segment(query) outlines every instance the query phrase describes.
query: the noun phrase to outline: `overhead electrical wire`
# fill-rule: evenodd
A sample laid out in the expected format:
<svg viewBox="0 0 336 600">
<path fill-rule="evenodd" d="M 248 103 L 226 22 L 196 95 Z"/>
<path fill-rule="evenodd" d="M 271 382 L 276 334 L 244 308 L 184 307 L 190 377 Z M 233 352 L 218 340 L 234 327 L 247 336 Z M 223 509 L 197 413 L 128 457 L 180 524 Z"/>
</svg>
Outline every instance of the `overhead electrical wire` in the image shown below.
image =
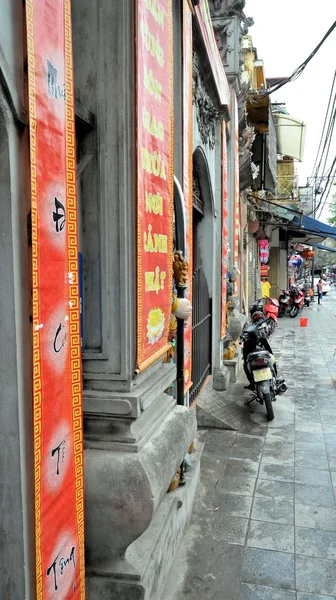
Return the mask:
<svg viewBox="0 0 336 600">
<path fill-rule="evenodd" d="M 326 185 L 321 195 L 321 197 L 317 206 L 314 211 L 315 215 L 318 209 L 319 211 L 319 216 L 320 216 L 324 208 L 332 186 L 334 178 L 336 174 L 336 155 L 331 166 L 329 170 L 329 173 L 327 178 Z"/>
<path fill-rule="evenodd" d="M 333 96 L 336 79 L 336 70 L 335 70 L 332 84 L 329 97 L 328 104 L 326 112 L 324 121 L 320 140 L 314 164 L 312 171 L 311 179 L 313 179 L 315 174 L 321 148 L 324 135 L 328 117 Z M 334 102 L 335 104 L 335 100 L 334 98 Z"/>
<path fill-rule="evenodd" d="M 330 150 L 331 142 L 332 141 L 335 124 L 336 118 L 336 98 L 334 102 L 335 107 L 334 109 L 332 118 L 330 122 L 326 138 L 325 155 L 323 167 L 321 175 L 321 177 L 323 177 L 325 172 L 327 162 Z M 319 168 L 316 173 L 317 177 L 319 173 Z"/>
<path fill-rule="evenodd" d="M 266 91 L 259 92 L 258 94 L 261 98 L 270 95 L 278 90 L 288 83 L 297 79 L 303 72 L 306 67 L 312 59 L 316 54 L 320 48 L 336 27 L 336 20 L 328 30 L 322 39 L 319 43 L 310 54 L 293 72 L 289 77 L 285 78 Z M 258 102 L 257 98 L 253 98 L 253 102 L 256 103 Z"/>
<path fill-rule="evenodd" d="M 290 81 L 294 81 L 301 75 L 308 64 L 312 59 L 318 51 L 325 41 L 336 27 L 336 20 L 326 33 L 322 39 L 302 64 L 297 67 L 289 77 L 284 79 L 283 81 L 277 84 L 271 89 L 266 92 L 267 96 L 273 93 L 282 87 Z"/>
</svg>

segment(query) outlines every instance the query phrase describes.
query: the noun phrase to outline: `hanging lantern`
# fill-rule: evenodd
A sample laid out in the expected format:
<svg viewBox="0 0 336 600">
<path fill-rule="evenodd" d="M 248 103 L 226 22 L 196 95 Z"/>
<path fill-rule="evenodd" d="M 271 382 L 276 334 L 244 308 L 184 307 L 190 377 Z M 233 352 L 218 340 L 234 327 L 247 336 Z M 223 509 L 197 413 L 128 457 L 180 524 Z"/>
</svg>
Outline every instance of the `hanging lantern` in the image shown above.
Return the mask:
<svg viewBox="0 0 336 600">
<path fill-rule="evenodd" d="M 306 249 L 301 252 L 301 257 L 306 260 L 308 260 L 314 257 L 315 253 L 314 250 Z"/>
</svg>

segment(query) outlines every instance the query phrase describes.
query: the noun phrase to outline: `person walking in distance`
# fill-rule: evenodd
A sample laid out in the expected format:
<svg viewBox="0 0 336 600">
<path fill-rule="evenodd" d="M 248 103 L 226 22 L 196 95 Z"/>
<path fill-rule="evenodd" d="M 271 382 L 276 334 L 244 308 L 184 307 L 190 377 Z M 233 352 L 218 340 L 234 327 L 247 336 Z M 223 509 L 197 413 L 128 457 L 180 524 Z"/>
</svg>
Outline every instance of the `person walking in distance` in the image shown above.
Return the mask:
<svg viewBox="0 0 336 600">
<path fill-rule="evenodd" d="M 319 280 L 316 286 L 317 287 L 318 299 L 318 305 L 322 304 L 321 303 L 322 298 L 323 294 L 323 284 L 322 279 L 319 279 Z"/>
</svg>

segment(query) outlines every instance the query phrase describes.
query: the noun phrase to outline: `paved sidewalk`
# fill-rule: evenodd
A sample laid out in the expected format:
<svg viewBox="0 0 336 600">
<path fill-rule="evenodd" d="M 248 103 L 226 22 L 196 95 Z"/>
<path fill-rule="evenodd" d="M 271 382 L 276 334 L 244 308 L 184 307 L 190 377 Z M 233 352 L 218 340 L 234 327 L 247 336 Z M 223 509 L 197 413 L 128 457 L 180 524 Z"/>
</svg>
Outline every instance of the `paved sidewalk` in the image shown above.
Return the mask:
<svg viewBox="0 0 336 600">
<path fill-rule="evenodd" d="M 274 404 L 275 420 L 268 425 L 264 407 L 257 405 L 250 410 L 243 403 L 249 398 L 247 391 L 243 397 L 244 378 L 236 385 L 237 401 L 247 416 L 240 432 L 221 430 L 202 430 L 198 435 L 205 443 L 201 469 L 201 486 L 189 528 L 175 561 L 162 600 L 329 600 L 336 597 L 336 383 L 336 363 L 333 356 L 336 345 L 336 294 L 332 293 L 319 309 L 316 304 L 303 314 L 309 318 L 308 328 L 300 328 L 298 319 L 284 318 L 271 342 L 281 372 L 286 378 L 289 391 Z"/>
</svg>

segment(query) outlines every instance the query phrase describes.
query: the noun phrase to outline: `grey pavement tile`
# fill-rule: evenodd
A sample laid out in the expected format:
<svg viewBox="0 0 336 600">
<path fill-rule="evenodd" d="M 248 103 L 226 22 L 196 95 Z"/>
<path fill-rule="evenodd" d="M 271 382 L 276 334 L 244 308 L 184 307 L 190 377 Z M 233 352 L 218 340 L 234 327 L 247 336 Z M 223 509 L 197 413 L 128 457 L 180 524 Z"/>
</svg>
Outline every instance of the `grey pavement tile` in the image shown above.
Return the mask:
<svg viewBox="0 0 336 600">
<path fill-rule="evenodd" d="M 272 498 L 255 498 L 252 507 L 251 518 L 255 520 L 269 522 L 286 524 L 291 525 L 294 523 L 294 507 L 292 502 L 282 501 Z"/>
<path fill-rule="evenodd" d="M 324 437 L 323 433 L 315 433 L 300 431 L 296 431 L 295 434 L 295 444 L 302 443 L 306 443 L 307 445 L 312 444 L 319 444 L 323 445 L 324 441 Z"/>
<path fill-rule="evenodd" d="M 336 433 L 325 433 L 324 436 L 326 447 L 332 449 L 332 448 L 336 449 Z"/>
<path fill-rule="evenodd" d="M 251 547 L 292 553 L 294 552 L 294 527 L 290 525 L 251 520 L 247 538 L 247 546 Z"/>
<path fill-rule="evenodd" d="M 253 548 L 246 548 L 244 559 L 241 580 L 245 583 L 254 583 L 277 588 L 290 589 L 294 589 L 294 556 L 290 554 Z"/>
<path fill-rule="evenodd" d="M 245 518 L 222 515 L 219 510 L 209 516 L 202 525 L 202 532 L 205 537 L 210 537 L 217 541 L 235 545 L 244 545 L 246 537 L 249 520 Z"/>
<path fill-rule="evenodd" d="M 312 457 L 317 460 L 326 458 L 326 448 L 325 444 L 315 445 L 311 443 L 311 446 L 305 445 L 305 447 L 299 443 L 295 445 L 295 459 L 308 459 Z"/>
<path fill-rule="evenodd" d="M 236 436 L 235 443 L 236 444 L 240 444 L 248 448 L 255 449 L 260 449 L 264 444 L 265 440 L 264 436 L 262 436 L 243 434 L 238 432 Z"/>
<path fill-rule="evenodd" d="M 294 484 L 289 482 L 282 482 L 271 480 L 266 480 L 258 479 L 257 482 L 255 492 L 255 497 L 268 498 L 274 498 L 278 500 L 283 500 L 294 501 Z"/>
<path fill-rule="evenodd" d="M 301 425 L 309 424 L 316 425 L 321 425 L 321 420 L 320 416 L 318 412 L 316 413 L 304 411 L 305 412 L 299 413 L 295 413 L 295 427 L 297 428 Z"/>
<path fill-rule="evenodd" d="M 261 479 L 265 479 L 290 482 L 294 481 L 294 466 L 285 466 L 277 464 L 271 463 L 266 463 L 262 460 L 260 464 L 259 477 Z"/>
<path fill-rule="evenodd" d="M 319 404 L 317 400 L 313 399 L 306 400 L 306 399 L 303 400 L 297 399 L 295 403 L 295 414 L 301 414 L 302 412 L 306 412 L 307 410 L 312 411 L 318 411 L 319 409 Z"/>
<path fill-rule="evenodd" d="M 294 424 L 295 415 L 293 410 L 280 406 L 280 404 L 276 403 L 274 409 L 276 413 L 276 416 L 278 421 L 280 420 L 284 422 Z"/>
<path fill-rule="evenodd" d="M 300 451 L 295 454 L 295 465 L 299 468 L 303 467 L 305 468 L 321 470 L 328 470 L 329 466 L 327 457 L 326 452 L 318 454 L 314 454 L 307 452 L 302 452 Z"/>
<path fill-rule="evenodd" d="M 224 493 L 228 494 L 237 495 L 252 496 L 254 491 L 256 479 L 255 478 L 242 476 L 237 476 L 223 475 L 218 481 L 216 487 L 216 491 L 220 493 Z"/>
<path fill-rule="evenodd" d="M 291 444 L 294 439 L 294 429 L 292 425 L 288 425 L 280 429 L 267 429 L 267 431 L 265 439 L 265 443 L 271 441 L 271 440 L 287 442 L 289 444 Z"/>
<path fill-rule="evenodd" d="M 226 459 L 216 457 L 212 457 L 202 454 L 201 461 L 201 467 L 202 473 L 207 473 L 207 476 L 212 475 L 214 479 L 218 479 L 219 476 L 224 473 L 226 466 Z"/>
<path fill-rule="evenodd" d="M 295 526 L 332 531 L 336 531 L 336 508 L 332 507 L 325 507 L 304 505 L 296 502 L 295 507 Z"/>
<path fill-rule="evenodd" d="M 293 413 L 294 413 L 295 409 L 295 398 L 291 398 L 289 395 L 285 394 L 286 395 L 279 396 L 276 405 L 280 407 L 280 409 L 288 410 L 289 411 Z"/>
<path fill-rule="evenodd" d="M 332 423 L 329 420 L 329 423 L 325 422 L 322 423 L 322 425 L 324 433 L 336 433 L 336 424 Z"/>
<path fill-rule="evenodd" d="M 305 504 L 313 506 L 335 506 L 335 500 L 333 490 L 331 484 L 324 486 L 313 486 L 305 484 L 301 484 L 295 483 L 295 501 Z"/>
<path fill-rule="evenodd" d="M 297 592 L 297 600 L 333 600 L 334 596 L 325 596 L 314 594 Z"/>
<path fill-rule="evenodd" d="M 318 530 L 296 527 L 295 530 L 295 554 L 307 556 L 328 559 L 336 559 L 336 532 Z"/>
<path fill-rule="evenodd" d="M 276 464 L 284 466 L 294 466 L 295 459 L 294 458 L 294 451 L 290 450 L 282 453 L 275 452 L 267 454 L 263 454 L 262 459 L 262 464 Z"/>
<path fill-rule="evenodd" d="M 231 448 L 235 440 L 236 432 L 229 431 L 225 430 L 214 430 L 210 432 L 207 430 L 204 432 L 202 432 L 202 440 L 205 444 L 203 452 L 203 455 L 208 455 L 214 457 L 219 456 L 217 457 L 227 456 L 229 455 Z"/>
<path fill-rule="evenodd" d="M 264 455 L 270 456 L 274 453 L 278 455 L 285 454 L 294 454 L 294 439 L 290 440 L 280 440 L 276 438 L 267 439 L 267 437 L 264 445 L 263 450 Z"/>
<path fill-rule="evenodd" d="M 321 424 L 302 423 L 303 422 L 296 424 L 295 425 L 295 431 L 307 432 L 312 433 L 321 433 L 323 432 Z"/>
<path fill-rule="evenodd" d="M 277 408 L 275 405 L 274 410 L 275 418 L 274 420 L 267 423 L 268 428 L 271 429 L 276 429 L 282 431 L 287 427 L 294 429 L 294 423 L 290 422 L 286 419 L 280 418 L 277 417 Z"/>
<path fill-rule="evenodd" d="M 336 420 L 336 411 L 324 411 L 320 410 L 320 415 L 321 421 L 323 426 L 326 425 L 330 424 L 331 421 L 335 422 Z"/>
<path fill-rule="evenodd" d="M 256 477 L 259 469 L 259 464 L 249 460 L 233 459 L 227 459 L 225 469 L 225 475 L 235 475 L 251 477 Z"/>
<path fill-rule="evenodd" d="M 336 561 L 296 556 L 296 582 L 297 590 L 310 592 L 318 594 L 331 595 L 336 595 Z"/>
<path fill-rule="evenodd" d="M 336 471 L 331 471 L 330 473 L 333 487 L 336 494 Z"/>
<path fill-rule="evenodd" d="M 296 600 L 296 595 L 294 591 L 277 589 L 270 587 L 263 586 L 250 584 L 241 584 L 240 600 Z"/>
<path fill-rule="evenodd" d="M 310 453 L 310 452 L 315 455 L 324 454 L 326 453 L 326 446 L 323 439 L 319 442 L 315 442 L 311 441 L 310 443 L 306 442 L 298 441 L 295 442 L 295 452 L 296 454 L 301 452 L 306 453 Z"/>
<path fill-rule="evenodd" d="M 239 443 L 235 443 L 232 447 L 229 458 L 240 459 L 245 459 L 250 460 L 257 463 L 261 460 L 262 452 L 262 448 L 256 448 L 252 449 L 244 446 Z"/>
<path fill-rule="evenodd" d="M 295 483 L 301 483 L 314 486 L 322 486 L 330 484 L 330 474 L 329 470 L 323 470 L 309 469 L 304 466 L 300 467 L 295 467 Z"/>
<path fill-rule="evenodd" d="M 182 589 L 181 598 L 187 598 L 191 600 L 202 599 L 222 600 L 224 589 L 226 597 L 232 600 L 239 600 L 240 588 L 239 582 L 243 559 L 243 547 L 228 545 L 209 538 L 195 539 L 192 547 L 188 551 L 188 566 Z M 166 597 L 170 599 L 171 595 Z"/>
<path fill-rule="evenodd" d="M 336 471 L 336 456 L 334 455 L 332 456 L 328 456 L 328 459 L 329 469 L 333 471 Z"/>
<path fill-rule="evenodd" d="M 242 517 L 249 518 L 253 499 L 252 496 L 243 496 L 219 493 L 217 492 L 214 497 L 213 504 L 214 509 L 218 509 L 218 512 L 222 515 Z"/>
</svg>

